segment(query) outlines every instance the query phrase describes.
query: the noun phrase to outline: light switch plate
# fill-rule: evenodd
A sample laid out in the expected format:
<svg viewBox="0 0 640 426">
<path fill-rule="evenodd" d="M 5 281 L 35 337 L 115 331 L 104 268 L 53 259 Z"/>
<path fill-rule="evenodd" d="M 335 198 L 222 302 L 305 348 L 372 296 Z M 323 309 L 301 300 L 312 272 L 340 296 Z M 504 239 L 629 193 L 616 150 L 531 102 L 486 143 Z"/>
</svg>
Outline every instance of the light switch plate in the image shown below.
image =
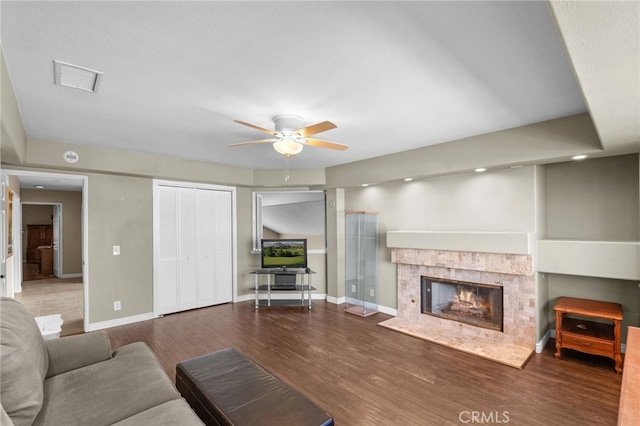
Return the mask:
<svg viewBox="0 0 640 426">
<path fill-rule="evenodd" d="M 113 255 L 120 255 L 120 246 L 118 245 L 114 245 L 113 248 Z"/>
</svg>

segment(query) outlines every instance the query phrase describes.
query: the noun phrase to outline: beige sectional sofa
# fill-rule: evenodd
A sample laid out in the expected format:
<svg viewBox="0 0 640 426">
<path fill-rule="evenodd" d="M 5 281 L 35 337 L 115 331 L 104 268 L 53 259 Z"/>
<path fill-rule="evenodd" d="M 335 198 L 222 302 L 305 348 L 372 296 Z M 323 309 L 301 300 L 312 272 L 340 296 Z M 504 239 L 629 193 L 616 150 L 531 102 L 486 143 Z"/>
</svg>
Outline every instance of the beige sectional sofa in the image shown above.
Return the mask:
<svg viewBox="0 0 640 426">
<path fill-rule="evenodd" d="M 0 302 L 0 425 L 28 425 L 199 425 L 203 424 L 180 395 L 150 349 L 143 342 L 132 343 L 112 352 L 107 333 L 102 331 L 50 340 L 44 340 L 34 319 L 18 301 L 3 297 Z"/>
</svg>

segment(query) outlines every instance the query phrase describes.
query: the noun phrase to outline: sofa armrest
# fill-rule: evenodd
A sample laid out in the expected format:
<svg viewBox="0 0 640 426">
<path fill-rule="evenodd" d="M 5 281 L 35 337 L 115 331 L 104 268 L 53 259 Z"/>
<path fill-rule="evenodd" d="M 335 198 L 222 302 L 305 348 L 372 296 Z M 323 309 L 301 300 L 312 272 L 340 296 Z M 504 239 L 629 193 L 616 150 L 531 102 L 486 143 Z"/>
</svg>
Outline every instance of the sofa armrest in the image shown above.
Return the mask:
<svg viewBox="0 0 640 426">
<path fill-rule="evenodd" d="M 79 368 L 99 362 L 107 360 L 112 358 L 111 344 L 108 335 L 104 330 L 90 333 L 70 336 L 57 339 L 49 340 L 45 340 L 46 347 L 49 355 L 49 366 L 46 377 L 49 377 Z"/>
</svg>

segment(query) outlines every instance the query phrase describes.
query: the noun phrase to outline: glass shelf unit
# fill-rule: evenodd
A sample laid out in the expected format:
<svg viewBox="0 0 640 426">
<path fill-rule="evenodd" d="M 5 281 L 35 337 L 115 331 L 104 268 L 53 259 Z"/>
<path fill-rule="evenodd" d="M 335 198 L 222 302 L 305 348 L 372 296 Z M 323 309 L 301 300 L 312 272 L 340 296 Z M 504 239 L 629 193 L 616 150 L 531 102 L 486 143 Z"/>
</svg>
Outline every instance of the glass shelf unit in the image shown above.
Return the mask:
<svg viewBox="0 0 640 426">
<path fill-rule="evenodd" d="M 345 241 L 346 245 L 345 286 L 345 311 L 356 315 L 367 316 L 377 313 L 377 253 L 378 219 L 377 212 L 357 211 L 359 212 L 346 212 L 346 236 Z"/>
</svg>

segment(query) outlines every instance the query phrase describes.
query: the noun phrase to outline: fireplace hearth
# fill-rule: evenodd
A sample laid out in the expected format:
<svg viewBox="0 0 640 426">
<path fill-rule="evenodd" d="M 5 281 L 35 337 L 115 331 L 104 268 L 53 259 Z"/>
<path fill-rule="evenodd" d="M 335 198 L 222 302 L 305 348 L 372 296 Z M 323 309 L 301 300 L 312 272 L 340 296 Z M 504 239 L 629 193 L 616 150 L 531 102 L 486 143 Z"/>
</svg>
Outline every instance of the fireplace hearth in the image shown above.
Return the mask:
<svg viewBox="0 0 640 426">
<path fill-rule="evenodd" d="M 493 285 L 440 279 L 432 277 L 422 276 L 420 285 L 421 291 L 421 313 L 476 326 L 499 331 L 503 331 L 503 294 L 502 287 Z"/>
</svg>

